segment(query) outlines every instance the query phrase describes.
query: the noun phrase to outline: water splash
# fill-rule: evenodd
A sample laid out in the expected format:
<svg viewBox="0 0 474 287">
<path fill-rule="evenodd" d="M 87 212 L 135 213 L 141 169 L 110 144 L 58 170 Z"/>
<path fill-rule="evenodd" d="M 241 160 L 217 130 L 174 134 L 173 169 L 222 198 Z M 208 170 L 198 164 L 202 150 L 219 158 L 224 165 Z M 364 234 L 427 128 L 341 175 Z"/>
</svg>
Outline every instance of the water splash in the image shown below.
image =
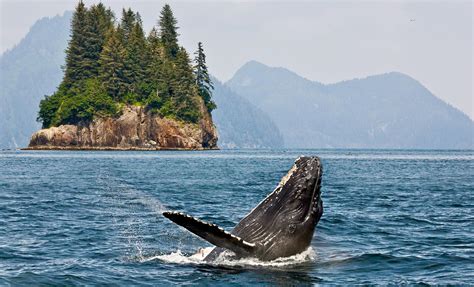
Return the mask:
<svg viewBox="0 0 474 287">
<path fill-rule="evenodd" d="M 154 197 L 153 197 L 129 184 L 118 178 L 103 172 L 102 171 L 98 178 L 98 184 L 104 186 L 106 190 L 109 195 L 116 194 L 120 195 L 120 197 L 124 197 L 129 203 L 139 204 L 156 213 L 161 214 L 165 211 L 168 210 L 161 201 Z"/>
<path fill-rule="evenodd" d="M 129 184 L 122 179 L 112 175 L 107 170 L 100 170 L 97 180 L 97 184 L 102 187 L 103 193 L 101 194 L 105 199 L 108 207 L 106 211 L 112 219 L 120 238 L 124 240 L 128 250 L 126 254 L 127 259 L 137 258 L 141 261 L 145 256 L 146 251 L 150 248 L 144 238 L 148 233 L 143 229 L 149 222 L 144 214 L 156 215 L 160 215 L 167 209 L 161 201 L 156 198 Z"/>
<path fill-rule="evenodd" d="M 299 254 L 288 257 L 280 258 L 270 261 L 262 261 L 256 258 L 245 258 L 237 259 L 233 258 L 228 254 L 224 253 L 212 262 L 205 262 L 204 258 L 212 251 L 213 247 L 209 247 L 201 249 L 195 254 L 188 256 L 182 253 L 180 250 L 167 254 L 143 258 L 143 262 L 158 260 L 168 263 L 179 264 L 194 264 L 199 265 L 201 264 L 230 267 L 240 266 L 263 267 L 282 267 L 301 264 L 315 260 L 315 252 L 311 247 Z"/>
</svg>

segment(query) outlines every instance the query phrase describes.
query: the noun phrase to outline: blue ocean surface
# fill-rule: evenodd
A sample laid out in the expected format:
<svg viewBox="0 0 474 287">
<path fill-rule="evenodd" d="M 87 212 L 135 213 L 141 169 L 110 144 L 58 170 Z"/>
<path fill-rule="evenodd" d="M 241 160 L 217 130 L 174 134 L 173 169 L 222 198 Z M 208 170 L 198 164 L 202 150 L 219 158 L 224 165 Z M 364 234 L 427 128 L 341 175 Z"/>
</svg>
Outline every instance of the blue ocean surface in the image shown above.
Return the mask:
<svg viewBox="0 0 474 287">
<path fill-rule="evenodd" d="M 5 151 L 0 153 L 0 285 L 163 285 L 186 284 L 209 285 L 232 285 L 419 284 L 474 284 L 474 151 L 334 150 L 222 150 L 189 152 L 166 151 L 154 152 L 54 151 Z M 203 262 L 193 254 L 201 247 L 211 247 L 208 243 L 174 224 L 160 214 L 165 210 L 178 210 L 217 224 L 229 230 L 274 188 L 299 155 L 319 155 L 324 167 L 322 194 L 324 213 L 316 229 L 310 249 L 298 255 L 269 262 L 247 259 L 223 261 L 211 264 Z"/>
</svg>

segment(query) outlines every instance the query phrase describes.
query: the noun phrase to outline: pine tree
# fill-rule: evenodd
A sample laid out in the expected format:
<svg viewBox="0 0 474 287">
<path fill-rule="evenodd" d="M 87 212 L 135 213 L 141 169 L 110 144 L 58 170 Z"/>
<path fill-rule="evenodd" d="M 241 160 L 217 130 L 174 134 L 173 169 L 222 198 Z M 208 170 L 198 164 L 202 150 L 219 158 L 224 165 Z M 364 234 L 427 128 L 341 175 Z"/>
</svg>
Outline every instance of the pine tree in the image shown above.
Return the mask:
<svg viewBox="0 0 474 287">
<path fill-rule="evenodd" d="M 109 95 L 113 97 L 115 101 L 120 101 L 125 94 L 128 88 L 128 84 L 124 76 L 125 67 L 124 63 L 127 55 L 126 50 L 119 38 L 118 30 L 111 28 L 108 34 L 107 40 L 102 50 L 99 62 L 100 64 L 100 77 Z"/>
<path fill-rule="evenodd" d="M 87 12 L 86 16 L 86 24 L 84 28 L 86 35 L 86 51 L 84 57 L 84 62 L 85 76 L 88 78 L 97 77 L 99 72 L 99 60 L 102 49 L 105 43 L 105 40 L 108 30 L 113 26 L 111 10 L 107 11 L 102 3 L 98 3 L 100 4 L 91 6 Z"/>
<path fill-rule="evenodd" d="M 152 47 L 153 49 L 159 49 L 160 47 L 160 40 L 157 29 L 154 26 L 147 37 L 147 40 L 151 48 Z M 158 50 L 156 51 L 153 52 L 159 52 Z"/>
<path fill-rule="evenodd" d="M 98 31 L 98 35 L 101 37 L 102 45 L 102 47 L 105 43 L 106 38 L 109 31 L 113 26 L 114 24 L 114 18 L 115 18 L 114 14 L 110 9 L 106 9 L 104 5 L 100 3 L 96 5 L 93 5 L 90 9 L 89 8 L 91 17 L 93 17 L 97 18 Z"/>
<path fill-rule="evenodd" d="M 175 58 L 179 50 L 178 39 L 176 38 L 180 35 L 177 32 L 178 27 L 177 26 L 177 21 L 174 17 L 170 6 L 167 3 L 163 8 L 159 19 L 160 35 L 161 41 L 165 50 L 166 56 L 171 58 Z"/>
<path fill-rule="evenodd" d="M 142 26 L 141 21 L 136 21 L 132 30 L 129 36 L 129 40 L 127 44 L 127 56 L 125 65 L 127 70 L 127 77 L 129 78 L 130 90 L 129 92 L 135 94 L 140 94 L 140 86 L 144 83 L 146 74 L 147 67 L 148 49 L 147 43 L 144 34 Z M 139 20 L 139 14 L 137 13 L 137 17 Z M 139 95 L 140 97 L 145 95 Z"/>
<path fill-rule="evenodd" d="M 159 88 L 159 82 L 161 82 L 163 77 L 163 69 L 162 52 L 161 45 L 157 30 L 154 27 L 149 34 L 146 41 L 147 47 L 146 63 L 144 80 L 142 85 L 141 92 L 142 97 L 145 97 L 144 102 L 148 108 L 149 108 L 153 111 L 157 111 L 161 108 L 163 103 L 163 99 L 162 88 Z"/>
<path fill-rule="evenodd" d="M 173 74 L 174 75 L 172 83 L 173 87 L 173 99 L 175 104 L 176 114 L 179 118 L 186 121 L 197 122 L 200 116 L 200 114 L 196 100 L 197 91 L 195 83 L 195 78 L 193 72 L 193 68 L 188 54 L 185 49 L 181 47 L 176 57 L 175 64 L 175 68 Z"/>
<path fill-rule="evenodd" d="M 162 59 L 162 48 L 158 34 L 157 30 L 153 27 L 147 38 L 147 45 L 148 49 L 146 73 L 147 75 L 145 81 L 156 89 L 157 83 L 161 77 L 162 67 L 163 62 Z"/>
<path fill-rule="evenodd" d="M 136 22 L 136 15 L 130 8 L 127 10 L 123 9 L 122 11 L 122 15 L 121 22 L 120 26 L 122 30 L 122 36 L 125 43 L 127 43 L 129 40 L 131 34 Z"/>
<path fill-rule="evenodd" d="M 124 48 L 126 52 L 122 62 L 123 66 L 122 69 L 121 78 L 123 81 L 125 86 L 125 90 L 120 94 L 121 98 L 130 98 L 130 94 L 132 89 L 133 78 L 133 74 L 131 64 L 129 60 L 129 50 L 130 38 L 135 22 L 135 14 L 130 8 L 127 10 L 122 8 L 122 15 L 120 23 L 116 29 L 117 33 L 117 38 L 120 43 L 120 46 Z"/>
<path fill-rule="evenodd" d="M 211 111 L 216 108 L 216 106 L 212 99 L 212 90 L 214 89 L 212 81 L 209 76 L 208 69 L 206 63 L 206 58 L 201 41 L 198 44 L 198 49 L 195 53 L 195 64 L 194 69 L 196 81 L 198 88 L 199 94 L 203 99 L 206 106 L 209 111 Z"/>
<path fill-rule="evenodd" d="M 83 28 L 87 26 L 87 10 L 82 0 L 80 0 L 74 12 L 71 24 L 71 37 L 66 50 L 66 55 L 65 74 L 63 80 L 63 85 L 68 88 L 72 87 L 73 85 L 78 86 L 80 81 L 87 78 L 88 70 L 83 67 L 88 65 L 84 61 L 87 48 L 87 31 Z"/>
<path fill-rule="evenodd" d="M 178 52 L 175 62 L 175 75 L 174 80 L 175 90 L 179 97 L 184 97 L 187 95 L 192 93 L 192 89 L 195 82 L 195 79 L 193 74 L 193 70 L 189 56 L 185 49 L 181 47 Z"/>
</svg>

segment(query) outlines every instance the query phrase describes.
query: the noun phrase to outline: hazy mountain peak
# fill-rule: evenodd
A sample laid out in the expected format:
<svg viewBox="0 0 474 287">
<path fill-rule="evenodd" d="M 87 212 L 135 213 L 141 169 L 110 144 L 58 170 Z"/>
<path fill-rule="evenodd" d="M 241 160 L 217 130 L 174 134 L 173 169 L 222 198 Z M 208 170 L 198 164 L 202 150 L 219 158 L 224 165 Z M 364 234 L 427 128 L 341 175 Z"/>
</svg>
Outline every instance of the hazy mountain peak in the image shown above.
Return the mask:
<svg viewBox="0 0 474 287">
<path fill-rule="evenodd" d="M 309 82 L 309 80 L 286 68 L 282 67 L 273 67 L 254 60 L 251 60 L 243 65 L 243 66 L 236 71 L 234 77 L 241 75 L 261 75 L 270 73 L 273 77 L 289 77 L 295 79 L 303 79 Z"/>
<path fill-rule="evenodd" d="M 283 67 L 276 67 L 270 66 L 255 60 L 250 60 L 239 68 L 234 75 L 234 77 L 228 81 L 237 80 L 241 80 L 243 85 L 250 84 L 251 79 L 255 79 L 262 80 L 262 76 L 267 79 L 290 81 L 299 81 L 306 84 L 312 83 L 321 86 L 325 86 L 318 81 L 310 80 L 300 75 L 295 72 Z M 363 77 L 339 81 L 335 83 L 329 84 L 326 86 L 337 85 L 343 83 L 349 83 L 360 81 L 383 81 L 388 83 L 406 85 L 422 85 L 421 83 L 412 77 L 402 72 L 396 71 L 392 71 L 390 72 Z"/>
<path fill-rule="evenodd" d="M 421 83 L 412 77 L 408 75 L 401 72 L 395 71 L 391 72 L 369 76 L 365 79 L 371 79 L 376 80 L 385 79 L 389 81 L 401 83 L 409 83 L 421 85 Z"/>
<path fill-rule="evenodd" d="M 267 86 L 277 86 L 282 90 L 284 90 L 291 85 L 288 84 L 296 82 L 303 86 L 310 85 L 321 85 L 320 83 L 311 81 L 299 75 L 292 71 L 282 67 L 272 67 L 254 60 L 248 62 L 238 69 L 232 78 L 225 84 L 232 87 L 234 82 L 241 86 L 250 86 L 254 85 Z"/>
<path fill-rule="evenodd" d="M 269 67 L 257 62 L 253 61 L 243 66 L 228 83 L 232 90 L 243 96 L 268 114 L 282 132 L 285 143 L 290 147 L 306 148 L 319 147 L 364 148 L 473 148 L 474 123 L 464 114 L 436 97 L 417 80 L 401 72 L 392 72 L 325 85 L 310 81 L 286 69 Z"/>
<path fill-rule="evenodd" d="M 32 132 L 38 129 L 39 125 L 36 121 L 39 101 L 46 95 L 51 94 L 62 78 L 61 66 L 64 62 L 64 53 L 69 35 L 71 12 L 66 12 L 63 16 L 47 17 L 41 19 L 34 24 L 26 36 L 12 49 L 3 53 L 0 59 L 0 72 L 2 76 L 2 84 L 0 88 L 0 147 L 12 147 L 25 146 Z"/>
<path fill-rule="evenodd" d="M 410 76 L 406 74 L 399 72 L 389 72 L 387 73 L 372 75 L 360 78 L 356 78 L 342 81 L 326 85 L 329 87 L 343 87 L 347 86 L 351 87 L 356 87 L 360 85 L 370 85 L 378 88 L 383 89 L 383 87 L 390 87 L 399 91 L 416 90 L 423 91 L 430 94 L 429 90 L 418 81 Z"/>
<path fill-rule="evenodd" d="M 264 64 L 258 61 L 254 60 L 251 60 L 242 65 L 240 69 L 244 70 L 251 69 L 267 69 L 271 67 L 269 66 Z"/>
<path fill-rule="evenodd" d="M 19 43 L 12 48 L 7 50 L 1 54 L 0 59 L 3 62 L 5 58 L 9 58 L 11 53 L 18 54 L 24 53 L 24 49 L 23 47 L 32 45 L 32 44 L 36 45 L 40 44 L 42 48 L 47 46 L 54 37 L 47 37 L 44 35 L 49 33 L 53 34 L 58 31 L 56 29 L 61 33 L 64 29 L 65 24 L 68 29 L 70 20 L 72 16 L 72 11 L 66 11 L 62 15 L 58 15 L 51 17 L 44 17 L 35 22 L 30 28 L 29 32 L 25 36 Z"/>
</svg>

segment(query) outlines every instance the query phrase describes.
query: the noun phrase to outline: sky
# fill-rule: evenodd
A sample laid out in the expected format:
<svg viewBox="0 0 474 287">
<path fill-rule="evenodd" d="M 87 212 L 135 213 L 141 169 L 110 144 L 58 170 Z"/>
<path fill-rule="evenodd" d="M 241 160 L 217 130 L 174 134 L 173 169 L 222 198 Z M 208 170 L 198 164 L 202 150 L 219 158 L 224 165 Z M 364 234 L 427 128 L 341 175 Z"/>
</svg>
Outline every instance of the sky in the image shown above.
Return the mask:
<svg viewBox="0 0 474 287">
<path fill-rule="evenodd" d="M 178 21 L 181 44 L 190 52 L 194 51 L 199 41 L 203 42 L 209 68 L 212 74 L 222 81 L 230 79 L 237 69 L 249 60 L 256 60 L 270 66 L 285 67 L 308 79 L 324 83 L 331 83 L 394 71 L 402 72 L 418 80 L 436 96 L 462 111 L 474 120 L 473 51 L 473 3 L 468 1 L 245 1 L 167 1 L 171 6 Z M 0 53 L 12 48 L 25 36 L 36 20 L 46 16 L 62 15 L 66 10 L 73 10 L 78 0 L 0 0 Z M 156 23 L 161 9 L 165 2 L 156 0 L 121 1 L 115 0 L 103 0 L 104 5 L 111 7 L 119 17 L 122 7 L 130 7 L 141 14 L 145 28 L 148 32 Z M 87 6 L 99 2 L 95 0 L 82 0 Z"/>
</svg>

